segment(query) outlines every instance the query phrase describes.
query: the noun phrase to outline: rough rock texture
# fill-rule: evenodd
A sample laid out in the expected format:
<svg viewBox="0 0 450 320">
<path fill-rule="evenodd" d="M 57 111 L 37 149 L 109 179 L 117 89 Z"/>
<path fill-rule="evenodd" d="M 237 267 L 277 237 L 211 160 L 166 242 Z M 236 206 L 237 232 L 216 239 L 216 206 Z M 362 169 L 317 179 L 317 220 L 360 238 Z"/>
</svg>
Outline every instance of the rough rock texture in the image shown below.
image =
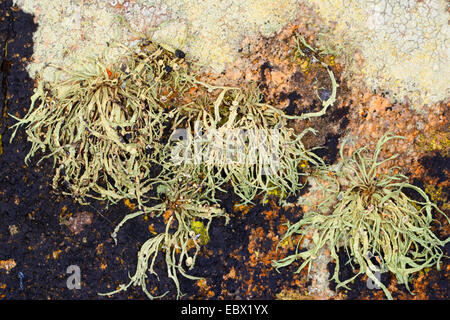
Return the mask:
<svg viewBox="0 0 450 320">
<path fill-rule="evenodd" d="M 200 64 L 209 66 L 215 71 L 220 72 L 238 56 L 238 50 L 240 43 L 245 36 L 255 37 L 260 34 L 264 36 L 270 36 L 294 19 L 299 11 L 298 0 L 224 0 L 220 1 L 188 0 L 141 0 L 133 4 L 132 2 L 124 8 L 126 19 L 143 31 L 150 26 L 157 25 L 157 17 L 166 16 L 167 22 L 159 31 L 155 32 L 154 37 L 175 47 L 181 47 L 198 60 Z M 146 16 L 143 20 L 135 18 L 139 12 Z M 129 1 L 123 1 L 125 6 Z"/>
</svg>

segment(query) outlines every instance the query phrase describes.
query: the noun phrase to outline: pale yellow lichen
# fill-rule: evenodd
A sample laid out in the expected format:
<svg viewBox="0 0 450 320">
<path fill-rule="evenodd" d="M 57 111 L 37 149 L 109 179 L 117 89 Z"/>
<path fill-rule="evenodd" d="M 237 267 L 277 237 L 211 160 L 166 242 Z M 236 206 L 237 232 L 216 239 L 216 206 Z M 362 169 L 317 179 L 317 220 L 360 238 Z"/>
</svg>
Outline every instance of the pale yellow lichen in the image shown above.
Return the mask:
<svg viewBox="0 0 450 320">
<path fill-rule="evenodd" d="M 53 80 L 54 69 L 44 67 L 49 62 L 59 65 L 70 66 L 74 60 L 82 57 L 102 54 L 108 42 L 117 41 L 129 45 L 140 36 L 130 32 L 127 24 L 137 33 L 150 35 L 154 40 L 184 51 L 201 65 L 210 67 L 213 71 L 220 72 L 237 58 L 241 41 L 247 36 L 270 36 L 294 19 L 298 12 L 298 0 L 224 0 L 220 1 L 210 0 L 139 0 L 107 1 L 94 0 L 90 1 L 78 0 L 13 0 L 22 9 L 36 16 L 39 27 L 34 36 L 34 62 L 29 65 L 29 72 L 33 77 L 44 68 L 44 79 Z M 107 51 L 113 58 L 120 53 Z M 116 18 L 120 15 L 127 23 L 122 23 Z"/>
<path fill-rule="evenodd" d="M 104 1 L 62 0 L 46 1 L 24 0 L 14 0 L 15 4 L 19 6 L 23 11 L 33 14 L 38 24 L 37 29 L 33 36 L 34 47 L 33 62 L 28 65 L 28 72 L 33 77 L 42 72 L 43 79 L 49 81 L 54 80 L 55 68 L 45 66 L 50 63 L 70 68 L 75 62 L 81 58 L 101 55 L 107 47 L 107 43 L 115 40 L 124 41 L 132 36 L 125 26 L 118 21 L 118 14 L 109 8 Z M 108 51 L 108 58 L 113 62 L 121 52 L 118 48 Z"/>
<path fill-rule="evenodd" d="M 323 20 L 323 34 L 317 36 L 324 46 L 338 48 L 348 65 L 347 75 L 360 75 L 369 87 L 387 91 L 400 102 L 407 96 L 417 110 L 421 105 L 433 103 L 446 99 L 450 92 L 449 82 L 450 74 L 449 56 L 450 38 L 449 14 L 445 0 L 416 1 L 412 0 L 250 0 L 120 0 L 115 1 L 83 0 L 14 0 L 22 9 L 35 15 L 39 26 L 34 36 L 34 62 L 29 65 L 29 72 L 34 77 L 48 62 L 69 67 L 74 60 L 87 55 L 98 55 L 105 49 L 107 43 L 115 40 L 130 46 L 140 36 L 130 32 L 127 25 L 116 20 L 119 14 L 138 33 L 151 35 L 155 40 L 185 51 L 192 59 L 216 72 L 221 72 L 238 58 L 241 44 L 244 37 L 257 40 L 259 36 L 271 36 L 301 15 L 300 3 L 312 5 Z M 52 80 L 54 70 L 47 68 L 44 73 L 45 80 Z M 354 57 L 358 51 L 363 60 L 360 66 Z M 110 52 L 111 57 L 116 57 L 116 52 Z"/>
<path fill-rule="evenodd" d="M 156 40 L 161 40 L 173 45 L 181 42 L 173 40 L 174 35 L 179 36 L 182 32 L 186 37 L 181 48 L 198 60 L 201 65 L 207 65 L 218 73 L 237 58 L 239 46 L 245 36 L 271 36 L 288 23 L 294 20 L 299 11 L 298 0 L 224 0 L 220 1 L 210 0 L 139 0 L 140 5 L 150 8 L 155 6 L 166 8 L 170 12 L 168 20 L 177 22 L 180 28 L 173 28 L 172 22 L 162 26 L 160 30 L 155 32 Z M 138 28 L 145 28 L 131 20 Z M 127 17 L 132 18 L 132 14 Z"/>
<path fill-rule="evenodd" d="M 366 83 L 373 89 L 387 90 L 395 98 L 402 101 L 406 95 L 417 110 L 422 104 L 430 104 L 446 99 L 450 92 L 449 80 L 450 76 L 450 67 L 448 63 L 450 46 L 450 28 L 448 24 L 450 16 L 447 10 L 447 2 L 443 0 L 418 1 L 412 0 L 397 0 L 393 1 L 383 0 L 304 0 L 313 5 L 329 28 L 327 36 L 323 39 L 341 48 L 344 55 L 351 59 L 356 51 L 360 52 L 364 60 L 362 66 L 354 63 L 349 73 L 362 74 Z"/>
</svg>

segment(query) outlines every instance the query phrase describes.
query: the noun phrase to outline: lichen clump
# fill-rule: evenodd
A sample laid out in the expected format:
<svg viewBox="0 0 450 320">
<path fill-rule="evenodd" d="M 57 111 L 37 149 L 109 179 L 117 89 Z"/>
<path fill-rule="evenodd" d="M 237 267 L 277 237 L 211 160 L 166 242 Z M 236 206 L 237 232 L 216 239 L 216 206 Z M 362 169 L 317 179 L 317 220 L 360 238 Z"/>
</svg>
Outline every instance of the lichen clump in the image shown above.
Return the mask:
<svg viewBox="0 0 450 320">
<path fill-rule="evenodd" d="M 126 54 L 112 64 L 101 58 L 85 60 L 74 70 L 60 68 L 65 80 L 52 83 L 41 81 L 32 98 L 30 109 L 23 119 L 16 119 L 14 136 L 19 127 L 23 126 L 32 145 L 26 161 L 35 156 L 52 159 L 55 167 L 53 187 L 85 204 L 91 198 L 113 203 L 123 200 L 137 202 L 137 211 L 125 216 L 111 235 L 116 241 L 122 226 L 131 219 L 144 215 L 164 219 L 165 230 L 150 237 L 140 248 L 136 272 L 128 282 L 105 296 L 125 290 L 130 286 L 140 286 L 149 298 L 163 297 L 146 288 L 148 273 L 158 276 L 154 268 L 158 256 L 164 254 L 168 277 L 172 279 L 177 289 L 177 297 L 182 296 L 178 275 L 196 280 L 186 270 L 192 270 L 201 247 L 209 242 L 209 227 L 215 217 L 229 218 L 220 205 L 217 193 L 230 187 L 243 203 L 265 202 L 269 196 L 282 200 L 295 194 L 306 185 L 307 176 L 316 179 L 323 192 L 323 201 L 298 222 L 290 226 L 282 242 L 295 234 L 305 235 L 312 231 L 314 248 L 289 256 L 273 264 L 278 268 L 285 266 L 300 258 L 305 259 L 299 270 L 312 262 L 327 244 L 337 265 L 333 278 L 342 287 L 354 278 L 339 282 L 338 248 L 346 248 L 353 262 L 359 265 L 359 274 L 365 273 L 391 297 L 388 291 L 374 274 L 372 258 L 378 257 L 381 265 L 394 274 L 400 282 L 408 285 L 408 275 L 424 268 L 438 265 L 443 255 L 440 247 L 450 240 L 441 241 L 431 230 L 432 210 L 440 211 L 422 190 L 407 183 L 407 178 L 390 168 L 386 173 L 379 172 L 380 166 L 396 157 L 378 161 L 382 146 L 395 137 L 387 134 L 378 143 L 373 157 L 367 157 L 365 148 L 357 150 L 350 158 L 344 158 L 341 147 L 341 162 L 333 170 L 301 142 L 306 134 L 316 133 L 311 127 L 297 133 L 289 125 L 292 120 L 304 120 L 322 116 L 335 101 L 338 87 L 325 53 L 310 46 L 303 37 L 297 34 L 294 58 L 313 62 L 328 72 L 332 86 L 327 97 L 321 97 L 322 107 L 320 111 L 287 116 L 283 111 L 263 102 L 260 92 L 254 84 L 241 88 L 212 85 L 201 81 L 191 63 L 185 60 L 185 53 L 143 38 L 138 47 L 131 49 L 117 44 Z M 415 191 L 423 200 L 413 200 L 406 195 L 405 189 Z"/>
<path fill-rule="evenodd" d="M 193 268 L 200 245 L 207 243 L 209 226 L 213 217 L 227 217 L 221 208 L 217 208 L 216 192 L 228 184 L 245 204 L 276 193 L 281 199 L 294 194 L 303 187 L 306 173 L 300 164 L 319 165 L 322 161 L 302 144 L 303 135 L 315 132 L 310 128 L 299 134 L 287 126 L 289 119 L 306 119 L 323 115 L 333 100 L 325 100 L 321 111 L 288 117 L 283 111 L 262 102 L 258 88 L 254 85 L 246 88 L 215 86 L 200 81 L 186 61 L 184 52 L 159 45 L 144 38 L 136 49 L 122 48 L 128 53 L 115 63 L 107 65 L 101 58 L 84 61 L 74 70 L 61 69 L 66 80 L 53 83 L 40 82 L 31 100 L 31 106 L 25 117 L 17 120 L 12 138 L 20 126 L 25 126 L 28 139 L 33 143 L 26 161 L 35 156 L 52 159 L 56 168 L 52 186 L 72 196 L 85 205 L 90 198 L 114 203 L 123 200 L 138 202 L 138 211 L 126 216 L 113 233 L 115 240 L 121 226 L 128 220 L 143 214 L 169 217 L 165 232 L 156 234 L 145 243 L 139 252 L 137 272 L 128 285 L 119 287 L 119 292 L 131 285 L 141 285 L 148 297 L 154 298 L 145 287 L 146 270 L 154 274 L 153 265 L 160 250 L 165 251 L 168 275 L 174 282 L 181 297 L 177 274 L 194 279 L 184 271 L 184 267 Z M 205 226 L 200 231 L 199 222 Z"/>
<path fill-rule="evenodd" d="M 181 60 L 174 55 L 155 44 L 149 42 L 142 46 L 138 53 L 132 53 L 115 65 L 106 65 L 99 59 L 91 59 L 81 64 L 74 70 L 63 70 L 70 79 L 52 84 L 41 81 L 32 98 L 31 106 L 26 116 L 15 124 L 16 130 L 20 126 L 25 125 L 28 138 L 32 143 L 32 147 L 25 160 L 27 161 L 40 150 L 49 153 L 40 160 L 51 157 L 56 165 L 56 173 L 53 180 L 53 187 L 63 186 L 64 193 L 73 195 L 83 204 L 88 197 L 110 201 L 114 203 L 123 199 L 136 199 L 141 207 L 147 200 L 147 194 L 152 188 L 152 180 L 156 175 L 154 167 L 158 152 L 162 145 L 164 127 L 170 116 L 170 101 L 179 100 L 181 94 L 188 89 L 189 78 Z"/>
<path fill-rule="evenodd" d="M 146 283 L 147 273 L 159 276 L 153 268 L 160 251 L 164 251 L 168 277 L 172 279 L 176 285 L 178 298 L 182 296 L 178 278 L 178 273 L 191 280 L 197 280 L 201 278 L 190 275 L 186 272 L 185 268 L 192 270 L 195 265 L 195 260 L 202 244 L 206 244 L 205 240 L 209 239 L 208 230 L 213 217 L 225 217 L 228 222 L 229 217 L 223 210 L 216 205 L 211 205 L 210 199 L 203 194 L 200 187 L 186 179 L 179 178 L 168 182 L 162 182 L 158 187 L 157 193 L 162 202 L 150 208 L 126 216 L 115 229 L 112 236 L 116 244 L 118 233 L 123 224 L 129 220 L 145 214 L 151 214 L 157 217 L 167 213 L 168 219 L 165 232 L 150 238 L 143 244 L 138 254 L 138 263 L 135 274 L 130 278 L 130 282 L 126 285 L 120 285 L 117 290 L 99 295 L 111 295 L 127 289 L 130 285 L 140 286 L 149 299 L 157 298 L 148 291 Z M 156 297 L 160 298 L 165 296 L 168 292 Z"/>
<path fill-rule="evenodd" d="M 337 284 L 337 288 L 345 286 L 359 275 L 365 274 L 377 285 L 382 288 L 388 298 L 392 299 L 391 294 L 376 276 L 375 272 L 392 271 L 400 284 L 405 284 L 408 289 L 409 275 L 425 268 L 436 266 L 439 270 L 443 253 L 441 249 L 450 239 L 441 240 L 432 232 L 433 211 L 443 214 L 436 205 L 432 203 L 426 193 L 419 188 L 407 182 L 407 177 L 394 172 L 399 169 L 391 166 L 384 174 L 380 169 L 383 164 L 396 158 L 396 155 L 384 160 L 377 160 L 383 145 L 391 140 L 400 137 L 386 134 L 378 141 L 372 157 L 365 148 L 358 149 L 347 159 L 343 154 L 344 143 L 341 147 L 341 162 L 333 169 L 328 168 L 316 178 L 323 194 L 323 199 L 315 209 L 307 212 L 301 220 L 289 226 L 283 240 L 295 235 L 305 236 L 312 232 L 313 247 L 301 252 L 298 247 L 296 253 L 273 263 L 276 268 L 284 267 L 299 259 L 303 260 L 297 272 L 311 264 L 325 245 L 329 248 L 331 257 L 336 261 L 336 267 L 332 278 Z M 359 268 L 355 276 L 342 282 L 339 278 L 340 267 L 338 253 L 341 248 L 345 249 L 355 271 Z M 415 200 L 406 194 L 410 191 L 415 192 L 422 200 Z"/>
</svg>

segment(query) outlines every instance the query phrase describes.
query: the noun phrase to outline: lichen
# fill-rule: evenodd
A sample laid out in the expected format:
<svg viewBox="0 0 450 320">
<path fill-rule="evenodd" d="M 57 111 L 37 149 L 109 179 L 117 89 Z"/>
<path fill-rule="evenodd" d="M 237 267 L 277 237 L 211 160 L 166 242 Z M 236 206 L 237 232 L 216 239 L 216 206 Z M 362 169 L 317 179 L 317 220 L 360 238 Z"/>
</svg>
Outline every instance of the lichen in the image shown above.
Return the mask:
<svg viewBox="0 0 450 320">
<path fill-rule="evenodd" d="M 129 45 L 135 44 L 136 36 L 129 28 L 118 20 L 118 16 L 122 17 L 132 26 L 134 31 L 152 36 L 155 41 L 179 48 L 186 52 L 200 64 L 220 73 L 238 57 L 237 49 L 244 37 L 270 36 L 295 19 L 296 15 L 299 11 L 298 4 L 299 0 L 246 0 L 242 1 L 230 0 L 219 1 L 209 0 L 155 0 L 121 1 L 46 0 L 41 1 L 29 0 L 15 0 L 13 1 L 25 11 L 35 15 L 39 25 L 38 29 L 34 35 L 34 60 L 27 69 L 33 78 L 44 69 L 43 78 L 48 81 L 54 80 L 54 69 L 45 67 L 48 62 L 70 67 L 77 59 L 102 52 L 108 44 L 115 41 Z M 112 60 L 122 53 L 118 51 L 110 54 Z"/>
<path fill-rule="evenodd" d="M 321 183 L 322 201 L 316 206 L 305 214 L 303 218 L 294 224 L 288 224 L 288 229 L 283 239 L 297 235 L 301 236 L 295 253 L 274 263 L 275 268 L 288 266 L 298 259 L 303 260 L 297 272 L 307 267 L 310 272 L 311 266 L 319 257 L 324 247 L 328 247 L 331 257 L 335 260 L 336 266 L 332 279 L 337 282 L 337 288 L 343 287 L 348 289 L 347 285 L 359 275 L 366 274 L 376 285 L 380 287 L 388 298 L 392 299 L 391 293 L 375 274 L 388 271 L 395 275 L 399 283 L 404 284 L 409 291 L 410 275 L 426 268 L 435 266 L 439 270 L 441 260 L 444 256 L 442 248 L 450 239 L 441 240 L 431 229 L 434 212 L 441 214 L 448 220 L 449 219 L 429 198 L 423 190 L 407 182 L 407 177 L 394 172 L 396 167 L 391 167 L 385 172 L 381 172 L 381 166 L 395 159 L 398 155 L 382 160 L 378 160 L 383 145 L 396 138 L 402 138 L 388 133 L 379 140 L 371 157 L 365 147 L 354 151 L 350 157 L 343 157 L 343 144 L 340 151 L 341 161 L 333 171 L 325 170 L 315 178 L 328 183 Z M 340 265 L 338 251 L 342 248 L 348 253 L 349 261 L 356 275 L 342 281 L 339 277 Z M 300 253 L 299 246 L 302 239 L 311 232 L 313 245 Z M 413 200 L 404 192 L 408 189 L 420 196 L 422 200 Z M 375 257 L 378 262 L 373 262 Z"/>
<path fill-rule="evenodd" d="M 304 2 L 313 5 L 324 20 L 324 46 L 328 42 L 339 48 L 349 65 L 348 76 L 352 73 L 363 77 L 364 81 L 372 88 L 389 92 L 393 98 L 402 101 L 406 95 L 416 109 L 420 109 L 421 105 L 434 103 L 445 99 L 449 96 L 450 88 L 447 79 L 450 78 L 450 67 L 448 63 L 449 41 L 450 26 L 448 25 L 449 15 L 446 1 L 442 0 L 419 1 L 411 0 L 398 0 L 394 1 L 384 0 L 324 0 L 305 0 Z M 360 53 L 363 61 L 359 63 L 355 57 Z"/>
</svg>

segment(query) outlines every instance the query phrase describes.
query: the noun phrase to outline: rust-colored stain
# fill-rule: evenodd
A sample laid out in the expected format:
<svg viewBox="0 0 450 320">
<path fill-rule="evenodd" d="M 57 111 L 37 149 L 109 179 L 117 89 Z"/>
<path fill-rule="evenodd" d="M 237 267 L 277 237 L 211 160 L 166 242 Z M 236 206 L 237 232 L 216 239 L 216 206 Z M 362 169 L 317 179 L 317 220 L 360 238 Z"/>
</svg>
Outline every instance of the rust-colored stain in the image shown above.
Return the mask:
<svg viewBox="0 0 450 320">
<path fill-rule="evenodd" d="M 52 252 L 52 257 L 54 260 L 58 259 L 58 258 L 62 251 L 61 249 L 57 250 L 56 250 Z"/>
<path fill-rule="evenodd" d="M 136 205 L 128 199 L 126 199 L 125 198 L 124 203 L 130 210 L 135 210 Z"/>
</svg>

